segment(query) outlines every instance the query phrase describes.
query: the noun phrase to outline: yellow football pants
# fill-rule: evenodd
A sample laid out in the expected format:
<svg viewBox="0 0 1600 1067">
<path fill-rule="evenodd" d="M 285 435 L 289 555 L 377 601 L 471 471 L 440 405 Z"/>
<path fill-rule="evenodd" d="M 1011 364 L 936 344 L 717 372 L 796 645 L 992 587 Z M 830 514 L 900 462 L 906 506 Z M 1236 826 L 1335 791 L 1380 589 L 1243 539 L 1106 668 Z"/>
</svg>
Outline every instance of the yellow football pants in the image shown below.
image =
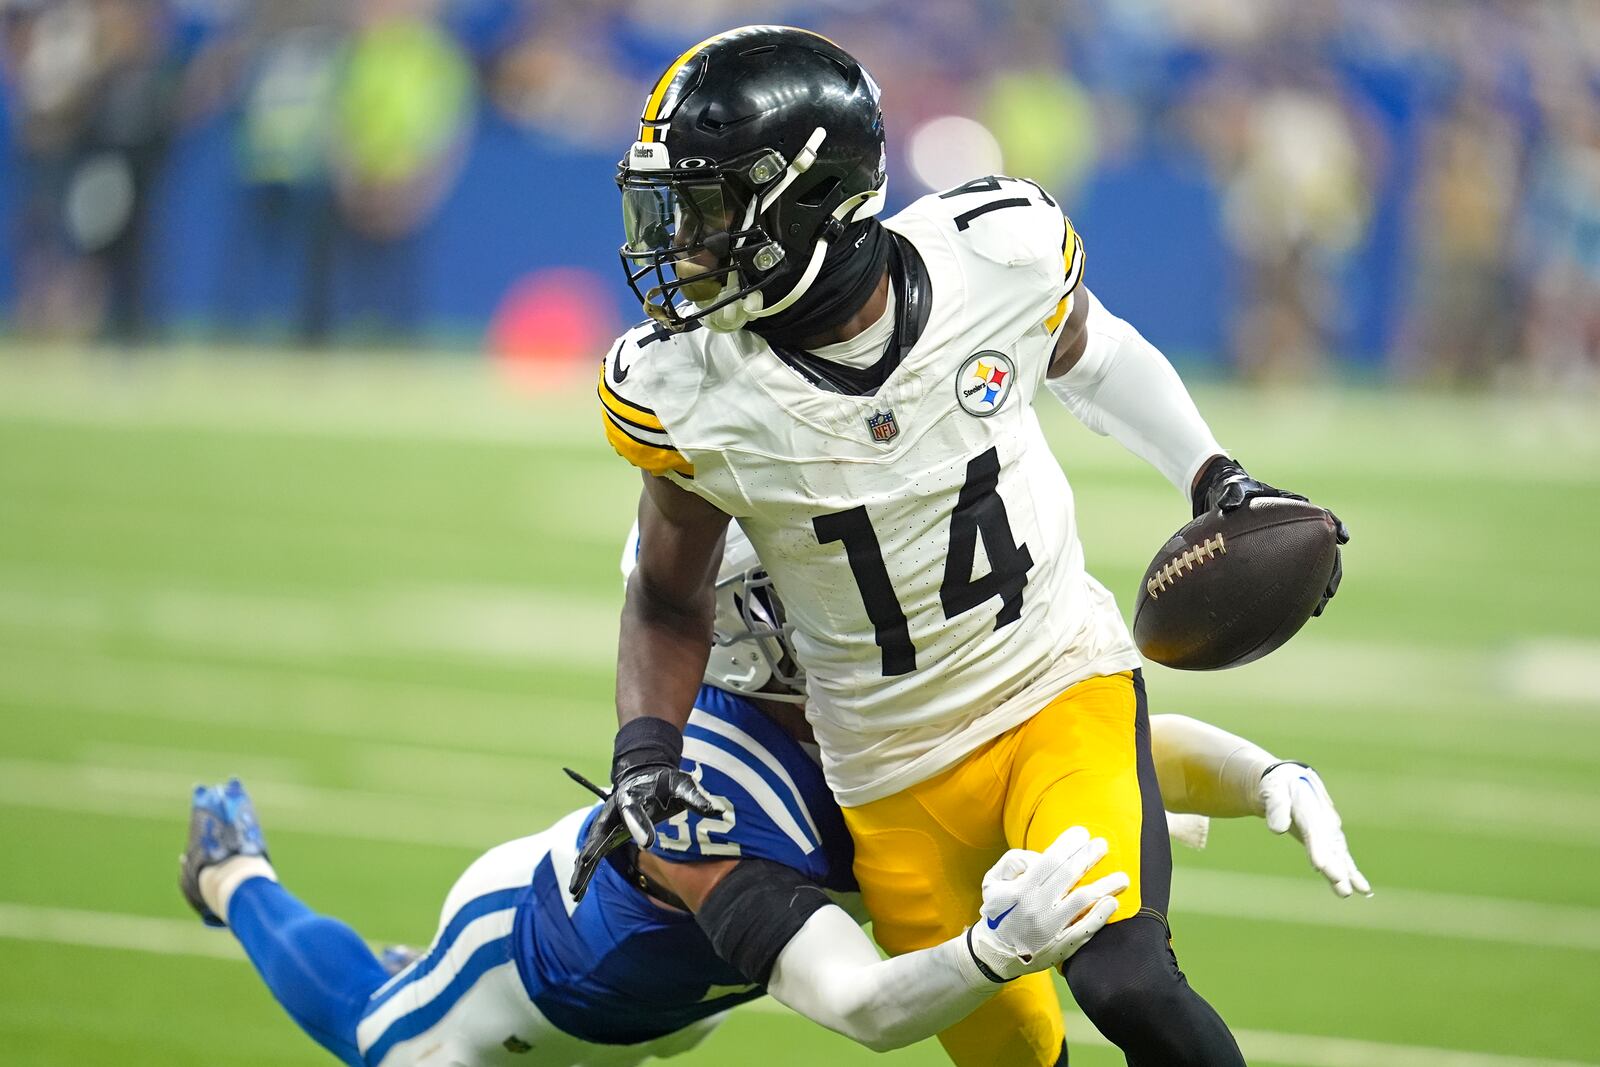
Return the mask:
<svg viewBox="0 0 1600 1067">
<path fill-rule="evenodd" d="M 856 845 L 855 870 L 878 943 L 893 955 L 931 946 L 958 935 L 979 916 L 982 876 L 1008 847 L 1042 850 L 1070 826 L 1082 825 L 1108 842 L 1108 854 L 1088 875 L 1089 880 L 1122 869 L 1132 882 L 1120 898 L 1113 923 L 1147 910 L 1164 914 L 1170 880 L 1170 862 L 1150 751 L 1141 681 L 1127 673 L 1085 680 L 1064 691 L 1030 720 L 990 741 L 938 775 L 891 796 L 843 811 Z M 1060 1055 L 1063 1027 L 1055 986 L 1048 971 L 1012 981 L 977 1011 L 939 1036 L 949 1056 L 960 1067 L 1051 1067 Z M 1161 851 L 1151 857 L 1153 884 L 1147 901 L 1140 868 L 1149 848 L 1146 823 L 1153 820 Z"/>
</svg>

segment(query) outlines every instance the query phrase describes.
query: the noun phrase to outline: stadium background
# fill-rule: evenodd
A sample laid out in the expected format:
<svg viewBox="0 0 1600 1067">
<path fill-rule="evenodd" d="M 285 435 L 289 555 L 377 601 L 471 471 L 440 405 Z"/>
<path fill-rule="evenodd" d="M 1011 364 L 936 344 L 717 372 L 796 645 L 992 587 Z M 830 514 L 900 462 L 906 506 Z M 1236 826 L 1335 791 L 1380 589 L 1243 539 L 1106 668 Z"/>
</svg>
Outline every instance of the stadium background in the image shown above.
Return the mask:
<svg viewBox="0 0 1600 1067">
<path fill-rule="evenodd" d="M 1072 0 L 1056 3 L 525 3 L 514 0 L 0 0 L 0 1050 L 7 1065 L 325 1063 L 272 1004 L 228 941 L 188 920 L 172 884 L 188 785 L 237 771 L 254 785 L 284 878 L 308 900 L 379 939 L 426 940 L 443 890 L 474 853 L 582 803 L 558 767 L 604 770 L 618 583 L 614 564 L 635 488 L 599 433 L 587 378 L 606 339 L 635 316 L 616 268 L 615 165 L 651 77 L 690 43 L 728 25 L 765 18 L 818 28 L 862 56 L 886 90 L 893 203 L 997 169 L 1034 176 L 1058 194 L 1085 237 L 1095 291 L 1175 356 L 1222 439 L 1262 475 L 1335 506 L 1353 529 L 1348 585 L 1326 617 L 1266 662 L 1211 677 L 1151 670 L 1152 707 L 1204 716 L 1323 770 L 1378 897 L 1340 903 L 1323 889 L 1294 846 L 1249 823 L 1216 825 L 1208 851 L 1178 856 L 1173 925 L 1185 969 L 1238 1029 L 1253 1064 L 1538 1067 L 1599 1061 L 1600 633 L 1593 559 L 1600 507 L 1600 9 L 1590 1 Z M 1048 426 L 1078 490 L 1090 565 L 1129 604 L 1142 565 L 1186 512 L 1157 475 L 1051 410 Z M 873 1057 L 776 1009 L 742 1011 L 688 1063 L 867 1063 Z M 1117 1063 L 1076 1017 L 1074 1063 Z M 942 1061 L 927 1044 L 888 1057 L 906 1065 Z"/>
</svg>

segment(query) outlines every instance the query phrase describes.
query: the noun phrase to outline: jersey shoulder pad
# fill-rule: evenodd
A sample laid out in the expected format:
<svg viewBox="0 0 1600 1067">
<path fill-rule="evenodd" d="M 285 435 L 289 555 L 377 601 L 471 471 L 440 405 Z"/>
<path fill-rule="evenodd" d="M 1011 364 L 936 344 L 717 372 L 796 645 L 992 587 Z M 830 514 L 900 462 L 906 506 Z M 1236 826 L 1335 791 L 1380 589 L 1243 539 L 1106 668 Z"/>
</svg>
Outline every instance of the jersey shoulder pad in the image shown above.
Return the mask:
<svg viewBox="0 0 1600 1067">
<path fill-rule="evenodd" d="M 901 214 L 918 216 L 922 225 L 939 230 L 973 292 L 968 298 L 981 306 L 987 298 L 1004 300 L 1024 316 L 1030 326 L 1042 322 L 1052 333 L 1067 316 L 1071 295 L 1081 283 L 1085 259 L 1082 240 L 1055 200 L 1037 182 L 1004 176 L 989 176 L 925 197 Z"/>
<path fill-rule="evenodd" d="M 658 369 L 662 350 L 673 348 L 676 338 L 649 321 L 634 327 L 613 343 L 601 366 L 597 390 L 606 437 L 615 450 L 632 464 L 657 476 L 673 473 L 692 478 L 694 465 L 675 447 L 661 410 L 661 396 L 666 390 Z"/>
<path fill-rule="evenodd" d="M 728 858 L 765 859 L 791 867 L 826 886 L 849 874 L 831 870 L 839 854 L 834 838 L 848 836 L 817 765 L 800 745 L 743 698 L 706 687 L 684 729 L 683 767 L 695 774 L 702 788 L 723 806 L 720 818 L 706 818 L 686 812 L 662 825 L 653 852 L 670 861 Z"/>
</svg>

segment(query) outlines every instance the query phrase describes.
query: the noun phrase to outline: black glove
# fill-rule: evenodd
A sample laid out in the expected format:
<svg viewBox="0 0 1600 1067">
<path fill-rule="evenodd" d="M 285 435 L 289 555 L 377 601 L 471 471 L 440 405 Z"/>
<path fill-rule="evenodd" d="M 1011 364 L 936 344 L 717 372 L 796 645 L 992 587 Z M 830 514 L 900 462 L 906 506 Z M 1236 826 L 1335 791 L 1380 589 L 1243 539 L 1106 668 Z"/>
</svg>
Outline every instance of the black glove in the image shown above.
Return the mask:
<svg viewBox="0 0 1600 1067">
<path fill-rule="evenodd" d="M 1196 518 L 1214 509 L 1226 513 L 1245 505 L 1250 500 L 1261 497 L 1277 497 L 1309 502 L 1305 496 L 1281 490 L 1252 478 L 1239 463 L 1227 457 L 1217 457 L 1206 466 L 1197 481 L 1192 494 L 1193 514 Z M 1342 579 L 1342 554 L 1336 549 L 1334 568 L 1324 595 L 1313 613 L 1313 617 L 1320 616 L 1337 591 Z M 1334 521 L 1337 545 L 1345 545 L 1350 539 L 1348 528 L 1329 510 L 1328 515 Z"/>
<path fill-rule="evenodd" d="M 575 900 L 581 900 L 598 866 L 607 854 L 630 841 L 640 848 L 650 848 L 656 840 L 655 825 L 689 809 L 705 817 L 717 817 L 723 812 L 700 788 L 692 776 L 678 768 L 682 747 L 682 733 L 668 722 L 647 716 L 629 721 L 619 730 L 615 741 L 612 771 L 613 789 L 609 794 L 597 788 L 572 771 L 566 772 L 600 796 L 605 803 L 590 825 L 577 858 L 568 890 Z"/>
</svg>

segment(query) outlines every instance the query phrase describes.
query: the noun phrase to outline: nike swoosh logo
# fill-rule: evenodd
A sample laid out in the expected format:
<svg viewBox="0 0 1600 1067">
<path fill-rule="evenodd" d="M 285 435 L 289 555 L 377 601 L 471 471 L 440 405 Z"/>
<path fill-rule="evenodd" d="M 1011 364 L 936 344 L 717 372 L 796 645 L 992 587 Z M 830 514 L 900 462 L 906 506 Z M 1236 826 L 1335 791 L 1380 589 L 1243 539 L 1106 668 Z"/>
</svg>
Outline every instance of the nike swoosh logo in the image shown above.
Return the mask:
<svg viewBox="0 0 1600 1067">
<path fill-rule="evenodd" d="M 614 381 L 618 384 L 624 383 L 628 377 L 629 366 L 621 362 L 622 351 L 626 346 L 624 342 L 619 344 L 611 359 L 613 371 L 612 376 Z"/>
<path fill-rule="evenodd" d="M 995 930 L 1011 912 L 1015 910 L 1017 904 L 1013 904 L 1012 906 L 995 918 L 985 920 L 988 928 L 991 930 Z"/>
</svg>

